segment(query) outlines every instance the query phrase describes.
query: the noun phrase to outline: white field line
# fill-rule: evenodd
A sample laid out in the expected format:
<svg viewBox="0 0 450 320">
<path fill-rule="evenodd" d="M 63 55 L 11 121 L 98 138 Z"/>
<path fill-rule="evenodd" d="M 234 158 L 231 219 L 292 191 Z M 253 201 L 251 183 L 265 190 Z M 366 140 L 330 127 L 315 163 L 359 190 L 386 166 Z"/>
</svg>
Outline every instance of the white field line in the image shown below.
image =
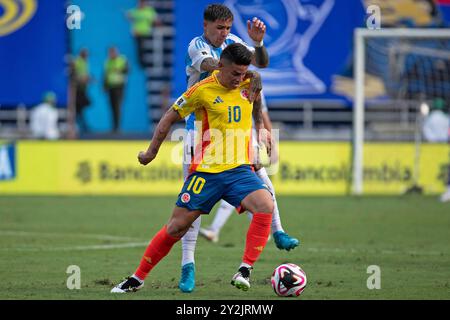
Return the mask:
<svg viewBox="0 0 450 320">
<path fill-rule="evenodd" d="M 65 237 L 75 237 L 89 239 L 123 241 L 133 241 L 116 244 L 100 244 L 64 247 L 37 246 L 13 247 L 0 248 L 0 251 L 79 251 L 116 249 L 138 247 L 143 247 L 148 245 L 148 243 L 136 238 L 109 235 L 99 234 L 67 233 L 48 233 L 21 231 L 0 230 L 0 236 L 22 236 Z M 377 249 L 367 250 L 352 248 L 324 248 L 307 247 L 297 249 L 312 252 L 350 253 L 355 254 L 384 254 L 388 255 L 392 254 L 401 255 L 423 255 L 428 256 L 445 255 L 449 252 L 427 251 L 429 250 L 417 251 L 411 251 L 389 250 Z"/>
<path fill-rule="evenodd" d="M 125 248 L 144 247 L 148 245 L 148 242 L 131 242 L 129 243 L 118 244 L 96 245 L 85 245 L 81 246 L 61 247 L 18 247 L 0 248 L 0 251 L 23 251 L 29 252 L 52 251 L 80 251 L 99 250 L 120 249 Z"/>
<path fill-rule="evenodd" d="M 36 232 L 20 231 L 4 230 L 0 230 L 0 236 L 22 236 L 27 237 L 31 236 L 54 237 L 75 237 L 89 239 L 103 240 L 120 241 L 134 241 L 141 240 L 135 238 L 118 236 L 98 234 L 71 233 L 52 233 Z"/>
<path fill-rule="evenodd" d="M 142 239 L 139 239 L 128 237 L 117 236 L 100 234 L 68 233 L 54 233 L 34 232 L 22 231 L 0 230 L 0 236 L 14 236 L 31 237 L 35 236 L 40 237 L 75 237 L 84 239 L 88 239 L 118 241 L 134 241 L 116 244 L 104 244 L 86 245 L 63 247 L 51 246 L 30 246 L 20 247 L 22 246 L 1 248 L 0 251 L 25 251 L 29 252 L 38 251 L 77 251 L 100 250 L 116 249 L 138 247 L 144 247 L 148 245 L 148 242 L 137 242 Z"/>
<path fill-rule="evenodd" d="M 28 252 L 49 251 L 79 251 L 100 250 L 121 249 L 125 248 L 146 247 L 149 242 L 131 242 L 119 244 L 91 245 L 74 246 L 64 247 L 52 247 L 48 246 L 40 247 L 34 246 L 24 247 L 12 247 L 0 248 L 0 251 L 24 251 Z M 319 248 L 309 247 L 309 248 L 302 249 L 306 251 L 320 253 L 318 252 L 339 253 L 349 253 L 357 255 L 369 254 L 370 255 L 376 254 L 389 255 L 393 254 L 396 255 L 406 255 L 429 256 L 434 256 L 447 255 L 447 253 L 435 251 L 406 251 L 384 250 L 365 250 L 350 248 L 346 249 L 342 248 Z"/>
<path fill-rule="evenodd" d="M 411 251 L 389 250 L 377 249 L 367 250 L 351 248 L 318 248 L 310 247 L 303 249 L 312 252 L 326 252 L 341 253 L 364 254 L 384 254 L 388 255 L 392 254 L 399 255 L 426 255 L 424 256 L 431 255 L 447 255 L 449 252 L 427 251 L 429 250 L 419 251 Z"/>
</svg>

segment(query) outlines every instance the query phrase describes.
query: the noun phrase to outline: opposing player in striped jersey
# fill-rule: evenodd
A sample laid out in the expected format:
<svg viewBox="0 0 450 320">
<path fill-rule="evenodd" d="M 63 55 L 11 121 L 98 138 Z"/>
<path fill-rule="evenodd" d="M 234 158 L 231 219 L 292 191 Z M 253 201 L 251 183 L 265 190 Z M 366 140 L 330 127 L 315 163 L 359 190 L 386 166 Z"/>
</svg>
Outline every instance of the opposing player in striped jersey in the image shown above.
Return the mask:
<svg viewBox="0 0 450 320">
<path fill-rule="evenodd" d="M 190 42 L 186 59 L 186 69 L 188 88 L 207 77 L 218 68 L 220 54 L 229 45 L 233 43 L 240 43 L 247 47 L 253 54 L 252 65 L 262 68 L 266 67 L 269 62 L 268 54 L 263 42 L 265 31 L 265 24 L 257 18 L 247 22 L 248 33 L 253 42 L 254 47 L 250 46 L 237 36 L 230 33 L 233 21 L 233 14 L 226 6 L 219 4 L 208 5 L 204 12 L 204 34 L 195 38 Z M 200 216 L 182 238 L 182 267 L 179 285 L 180 290 L 184 292 L 192 292 L 195 287 L 195 261 L 194 256 L 196 243 L 201 222 Z M 275 201 L 275 206 L 272 223 L 272 230 L 277 248 L 289 250 L 300 244 L 298 240 L 287 235 L 282 228 L 278 208 Z M 188 168 L 194 153 L 194 129 L 195 115 L 192 114 L 186 118 L 186 134 L 184 150 L 184 177 L 188 177 Z M 249 71 L 247 76 L 251 78 L 249 99 L 251 102 L 258 96 L 262 86 L 260 77 Z M 218 219 L 226 220 L 235 208 L 223 201 L 216 215 Z M 269 187 L 274 196 L 274 189 L 265 169 L 261 168 L 256 173 Z"/>
</svg>

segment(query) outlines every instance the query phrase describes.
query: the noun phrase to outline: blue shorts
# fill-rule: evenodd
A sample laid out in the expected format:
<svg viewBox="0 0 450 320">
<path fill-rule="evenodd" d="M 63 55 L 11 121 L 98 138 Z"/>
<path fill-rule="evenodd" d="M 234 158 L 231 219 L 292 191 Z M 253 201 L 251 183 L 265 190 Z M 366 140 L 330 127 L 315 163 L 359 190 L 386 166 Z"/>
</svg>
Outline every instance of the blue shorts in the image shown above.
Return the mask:
<svg viewBox="0 0 450 320">
<path fill-rule="evenodd" d="M 200 210 L 208 214 L 220 199 L 223 199 L 232 205 L 237 208 L 241 206 L 241 202 L 246 196 L 255 191 L 261 189 L 269 190 L 264 183 L 253 171 L 249 165 L 242 165 L 236 168 L 219 173 L 214 173 L 194 172 L 187 178 L 179 195 L 176 204 L 179 207 L 187 208 L 191 211 L 196 210 Z"/>
</svg>

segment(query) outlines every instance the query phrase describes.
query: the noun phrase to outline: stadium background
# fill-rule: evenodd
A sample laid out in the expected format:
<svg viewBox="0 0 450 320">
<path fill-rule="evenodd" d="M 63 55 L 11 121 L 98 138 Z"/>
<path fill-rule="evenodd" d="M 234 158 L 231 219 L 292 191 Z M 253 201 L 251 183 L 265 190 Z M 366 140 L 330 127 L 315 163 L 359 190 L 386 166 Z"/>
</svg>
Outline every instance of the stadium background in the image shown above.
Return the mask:
<svg viewBox="0 0 450 320">
<path fill-rule="evenodd" d="M 40 102 L 43 92 L 53 90 L 58 96 L 58 107 L 64 111 L 68 109 L 68 80 L 67 61 L 83 47 L 88 48 L 91 73 L 95 80 L 88 88 L 92 104 L 84 111 L 91 133 L 78 135 L 83 142 L 65 142 L 39 145 L 21 140 L 19 136 L 5 134 L 8 122 L 3 123 L 2 161 L 7 172 L 0 175 L 0 191 L 7 193 L 62 193 L 67 194 L 123 192 L 128 193 L 145 193 L 138 185 L 145 186 L 149 192 L 176 194 L 178 186 L 163 175 L 150 179 L 134 178 L 116 179 L 107 183 L 84 184 L 83 188 L 71 188 L 79 183 L 76 173 L 81 162 L 95 168 L 103 161 L 108 161 L 120 171 L 133 165 L 136 150 L 144 148 L 146 143 L 130 142 L 125 150 L 123 142 L 116 145 L 87 142 L 100 139 L 148 139 L 162 112 L 185 89 L 184 59 L 185 49 L 192 36 L 202 34 L 202 10 L 210 1 L 171 1 L 160 7 L 165 27 L 171 33 L 172 47 L 162 52 L 171 62 L 159 78 L 152 74 L 154 69 L 143 70 L 139 67 L 129 21 L 125 18 L 125 12 L 135 6 L 135 1 L 127 0 L 108 3 L 101 1 L 52 1 L 7 1 L 1 7 L 3 14 L 0 42 L 0 67 L 5 76 L 0 79 L 0 108 L 5 112 L 24 107 L 28 110 Z M 285 106 L 306 103 L 324 103 L 352 111 L 352 98 L 333 90 L 333 75 L 345 73 L 353 53 L 352 42 L 353 30 L 364 25 L 366 17 L 363 2 L 355 0 L 337 1 L 331 0 L 299 2 L 268 1 L 262 6 L 258 1 L 225 1 L 234 11 L 236 18 L 232 31 L 246 39 L 242 24 L 248 17 L 249 8 L 257 8 L 262 15 L 268 17 L 268 30 L 265 42 L 271 56 L 271 67 L 278 72 L 275 78 L 262 76 L 271 113 L 280 112 Z M 350 139 L 328 144 L 318 135 L 313 129 L 304 143 L 301 135 L 286 138 L 299 143 L 281 143 L 280 169 L 274 179 L 279 193 L 302 194 L 346 194 L 350 191 L 351 151 Z M 370 145 L 365 149 L 366 193 L 400 194 L 413 184 L 415 145 L 410 142 L 382 141 L 382 145 Z M 111 125 L 108 100 L 100 85 L 107 48 L 115 44 L 129 61 L 131 70 L 122 107 L 121 136 L 108 135 Z M 420 178 L 426 193 L 439 193 L 444 189 L 447 158 L 445 143 L 435 146 L 424 144 L 421 149 Z M 78 5 L 82 11 L 81 28 L 71 30 L 66 26 L 70 15 L 66 9 L 69 4 Z M 66 168 L 59 170 L 48 170 L 45 185 L 35 175 L 35 163 L 27 161 L 27 152 L 42 159 L 42 168 Z M 306 74 L 292 88 L 286 85 L 291 73 Z M 73 164 L 68 164 L 59 157 L 45 159 L 50 154 L 66 154 L 71 151 Z M 449 7 L 446 1 L 441 1 L 440 12 L 444 20 L 448 18 Z M 159 91 L 164 84 L 170 88 L 170 96 L 163 99 Z M 168 169 L 172 176 L 180 177 L 180 169 L 175 165 Z M 283 141 L 283 119 L 274 127 L 281 130 Z M 160 156 L 160 163 L 168 163 L 170 159 Z M 103 159 L 95 159 L 92 154 L 103 154 Z M 294 16 L 290 13 L 294 8 L 301 13 Z M 108 153 L 109 146 L 118 152 Z M 296 113 L 290 109 L 286 116 Z M 294 45 L 286 45 L 291 38 Z M 60 127 L 68 129 L 63 122 Z M 160 89 L 152 90 L 153 85 Z M 333 127 L 328 130 L 333 134 Z"/>
</svg>

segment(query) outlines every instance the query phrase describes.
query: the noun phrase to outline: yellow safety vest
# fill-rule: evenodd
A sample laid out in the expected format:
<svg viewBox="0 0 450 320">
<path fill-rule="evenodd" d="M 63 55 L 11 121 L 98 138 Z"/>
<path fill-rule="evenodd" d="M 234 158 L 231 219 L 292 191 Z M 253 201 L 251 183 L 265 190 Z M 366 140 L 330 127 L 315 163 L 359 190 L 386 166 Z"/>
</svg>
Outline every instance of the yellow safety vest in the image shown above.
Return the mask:
<svg viewBox="0 0 450 320">
<path fill-rule="evenodd" d="M 108 59 L 105 64 L 106 80 L 106 85 L 109 87 L 116 87 L 124 84 L 126 75 L 125 71 L 127 64 L 126 58 L 122 56 L 119 56 L 114 59 Z"/>
</svg>

